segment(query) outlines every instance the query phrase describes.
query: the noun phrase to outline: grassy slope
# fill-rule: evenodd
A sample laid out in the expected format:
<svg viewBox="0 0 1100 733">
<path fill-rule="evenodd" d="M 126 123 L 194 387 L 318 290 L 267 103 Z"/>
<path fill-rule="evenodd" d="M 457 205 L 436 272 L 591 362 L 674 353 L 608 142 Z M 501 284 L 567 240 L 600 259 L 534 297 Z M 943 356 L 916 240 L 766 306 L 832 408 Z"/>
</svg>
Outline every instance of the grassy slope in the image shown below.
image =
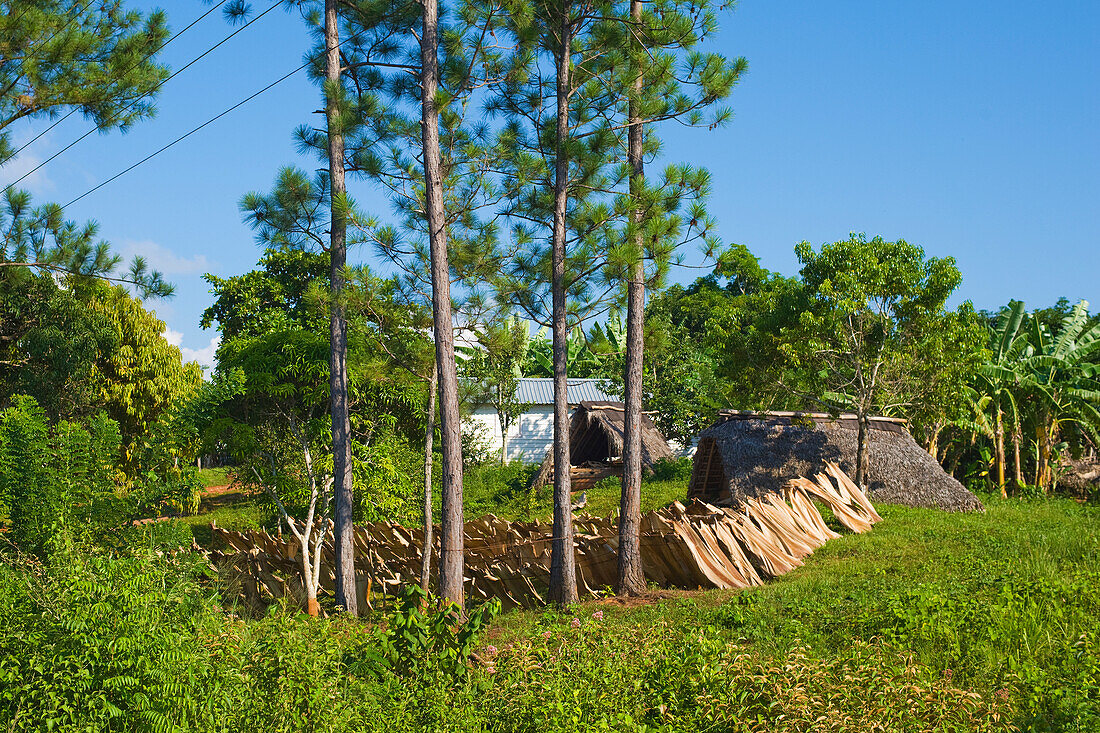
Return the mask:
<svg viewBox="0 0 1100 733">
<path fill-rule="evenodd" d="M 571 610 L 511 611 L 495 621 L 480 648 L 471 684 L 428 688 L 397 711 L 392 698 L 378 699 L 385 715 L 416 722 L 410 729 L 448 720 L 447 730 L 526 730 L 561 729 L 582 730 L 638 730 L 641 721 L 651 729 L 695 730 L 706 724 L 718 730 L 869 730 L 880 721 L 886 730 L 997 730 L 1007 719 L 1028 730 L 1100 731 L 1100 508 L 1062 499 L 1032 501 L 987 499 L 987 514 L 964 515 L 880 505 L 885 521 L 865 535 L 846 535 L 817 550 L 803 567 L 760 588 L 743 591 L 663 591 L 640 603 L 621 604 L 614 599 L 592 599 Z M 476 469 L 466 474 L 467 517 L 488 513 L 515 519 L 550 516 L 549 492 L 528 497 L 520 471 Z M 270 516 L 262 500 L 247 499 L 193 519 L 198 524 L 257 526 Z M 644 509 L 683 497 L 685 481 L 648 481 L 643 488 Z M 608 481 L 588 493 L 588 509 L 597 515 L 613 512 L 618 502 L 617 486 Z M 330 651 L 338 657 L 351 652 L 334 627 Z M 425 704 L 439 713 L 431 724 Z"/>
<path fill-rule="evenodd" d="M 892 506 L 880 507 L 885 520 L 870 533 L 834 539 L 808 559 L 805 566 L 763 587 L 741 592 L 713 591 L 674 594 L 657 604 L 622 607 L 612 600 L 591 602 L 563 616 L 549 612 L 513 612 L 498 620 L 494 645 L 513 644 L 520 648 L 549 631 L 553 637 L 570 634 L 573 616 L 581 620 L 582 629 L 620 639 L 672 637 L 656 649 L 643 644 L 619 664 L 612 655 L 606 675 L 630 680 L 629 666 L 650 663 L 643 657 L 666 654 L 670 645 L 687 658 L 700 647 L 719 657 L 734 648 L 774 670 L 769 679 L 775 685 L 785 664 L 833 679 L 836 674 L 883 676 L 913 674 L 928 684 L 975 690 L 993 710 L 1002 699 L 1023 727 L 1045 730 L 1100 730 L 1100 576 L 1095 569 L 1100 553 L 1100 511 L 1064 499 L 1033 503 L 992 500 L 985 515 L 958 515 Z M 706 674 L 707 661 L 689 662 L 687 671 L 673 661 L 669 674 Z M 852 660 L 870 654 L 872 673 Z M 897 672 L 898 660 L 912 660 L 912 672 Z M 881 714 L 886 716 L 894 703 L 884 700 Z M 597 610 L 605 612 L 601 621 L 591 617 Z"/>
</svg>

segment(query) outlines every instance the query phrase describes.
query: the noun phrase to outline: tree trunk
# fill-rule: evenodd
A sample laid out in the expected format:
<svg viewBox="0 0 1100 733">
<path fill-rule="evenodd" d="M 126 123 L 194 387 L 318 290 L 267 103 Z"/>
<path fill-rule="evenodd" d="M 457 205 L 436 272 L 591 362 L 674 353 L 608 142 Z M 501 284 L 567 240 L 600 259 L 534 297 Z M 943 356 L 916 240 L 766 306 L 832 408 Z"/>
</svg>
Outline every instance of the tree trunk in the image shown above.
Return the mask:
<svg viewBox="0 0 1100 733">
<path fill-rule="evenodd" d="M 335 96 L 329 95 L 326 101 L 326 119 L 328 134 L 328 153 L 331 188 L 330 265 L 332 296 L 330 315 L 330 397 L 334 466 L 334 499 L 335 601 L 351 615 L 357 615 L 357 600 L 354 563 L 353 488 L 347 366 L 347 325 L 343 297 L 346 260 L 346 226 L 345 213 L 339 202 L 346 197 L 344 162 L 344 139 Z M 331 85 L 340 83 L 339 35 L 336 0 L 325 1 L 326 81 Z"/>
<path fill-rule="evenodd" d="M 939 447 L 938 439 L 942 431 L 942 426 L 938 424 L 932 431 L 927 447 L 927 452 L 934 458 L 939 459 L 938 451 Z"/>
<path fill-rule="evenodd" d="M 433 522 L 432 489 L 433 449 L 435 422 L 435 406 L 438 378 L 437 363 L 433 360 L 429 389 L 426 417 L 426 427 L 424 455 L 424 483 L 423 506 L 424 536 L 420 578 L 421 589 L 427 594 L 430 587 L 431 559 L 433 550 Z"/>
<path fill-rule="evenodd" d="M 618 579 L 618 595 L 638 596 L 645 591 L 645 580 L 642 565 L 640 531 L 642 384 L 644 353 L 644 332 L 643 327 L 645 292 L 644 271 L 644 241 L 641 225 L 643 214 L 639 200 L 644 186 L 643 125 L 638 113 L 636 96 L 641 96 L 643 75 L 638 69 L 633 84 L 634 97 L 628 101 L 628 162 L 631 168 L 629 186 L 632 203 L 633 241 L 635 259 L 628 284 L 625 367 L 624 379 L 625 423 L 619 528 Z M 630 0 L 631 21 L 638 24 L 641 19 L 641 0 Z"/>
<path fill-rule="evenodd" d="M 866 493 L 869 487 L 869 479 L 868 475 L 869 463 L 870 419 L 869 410 L 861 403 L 858 408 L 857 419 L 857 446 L 855 482 L 860 489 Z"/>
<path fill-rule="evenodd" d="M 434 330 L 439 383 L 442 462 L 442 498 L 440 574 L 439 591 L 444 599 L 464 608 L 464 586 L 461 431 L 452 319 L 448 247 L 442 188 L 442 165 L 440 148 L 439 117 L 436 99 L 439 81 L 438 54 L 438 0 L 424 0 L 421 46 L 422 134 L 426 210 L 429 232 Z"/>
<path fill-rule="evenodd" d="M 571 71 L 571 23 L 566 2 L 561 17 L 559 45 L 556 61 L 556 97 L 557 107 L 555 155 L 554 212 L 552 240 L 552 313 L 554 392 L 554 514 L 549 593 L 550 600 L 563 606 L 578 602 L 572 523 L 568 396 L 567 389 L 568 334 L 567 327 L 565 263 L 566 255 L 566 215 L 569 167 L 566 146 L 569 122 L 569 90 Z"/>
<path fill-rule="evenodd" d="M 1057 437 L 1058 425 L 1044 416 L 1040 423 L 1039 432 L 1039 469 L 1037 483 L 1045 493 L 1052 489 L 1054 476 L 1052 464 L 1053 460 L 1053 448 Z"/>
<path fill-rule="evenodd" d="M 1018 491 L 1025 483 L 1022 470 L 1021 449 L 1021 437 L 1018 423 L 1013 430 L 1012 437 L 1014 457 L 1014 481 Z"/>
<path fill-rule="evenodd" d="M 305 538 L 300 540 L 303 581 L 307 597 L 306 610 L 308 615 L 316 618 L 319 614 L 320 608 L 317 599 L 317 585 L 312 574 L 312 567 L 310 547 L 310 533 L 306 533 Z M 320 552 L 322 548 L 318 546 L 315 552 Z M 312 528 L 306 527 L 307 531 Z"/>
<path fill-rule="evenodd" d="M 1042 487 L 1042 468 L 1043 462 L 1041 456 L 1042 431 L 1041 428 L 1036 428 L 1036 463 L 1034 471 L 1034 479 L 1033 484 L 1037 487 Z"/>
<path fill-rule="evenodd" d="M 998 484 L 1002 498 L 1007 498 L 1005 460 L 1004 429 L 1002 411 L 999 404 L 995 406 L 996 414 L 996 425 L 995 442 Z"/>
</svg>

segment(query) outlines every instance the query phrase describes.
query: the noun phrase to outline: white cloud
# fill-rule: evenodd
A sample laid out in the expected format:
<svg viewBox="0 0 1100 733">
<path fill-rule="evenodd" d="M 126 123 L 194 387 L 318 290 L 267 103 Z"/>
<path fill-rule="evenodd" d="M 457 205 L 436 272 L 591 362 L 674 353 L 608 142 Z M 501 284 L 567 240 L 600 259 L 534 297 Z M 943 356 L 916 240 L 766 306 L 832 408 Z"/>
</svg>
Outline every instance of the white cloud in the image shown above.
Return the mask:
<svg viewBox="0 0 1100 733">
<path fill-rule="evenodd" d="M 181 345 L 183 336 L 182 332 L 175 331 L 170 328 L 166 327 L 164 332 L 162 334 L 169 344 L 177 347 Z"/>
<path fill-rule="evenodd" d="M 159 271 L 166 275 L 179 275 L 202 274 L 215 269 L 202 253 L 189 258 L 180 256 L 166 247 L 150 240 L 135 241 L 131 240 L 123 240 L 118 246 L 118 250 L 124 259 L 128 260 L 135 256 L 143 256 L 151 269 Z"/>
<path fill-rule="evenodd" d="M 169 344 L 180 348 L 183 362 L 197 361 L 205 372 L 212 370 L 214 363 L 214 356 L 220 341 L 220 335 L 213 336 L 206 347 L 199 349 L 193 349 L 182 345 L 183 337 L 182 332 L 176 331 L 166 326 L 162 335 Z"/>
<path fill-rule="evenodd" d="M 216 335 L 210 339 L 209 345 L 201 349 L 193 349 L 183 346 L 180 347 L 184 362 L 197 361 L 203 368 L 205 373 L 213 369 L 215 353 L 220 343 L 220 335 Z"/>
</svg>

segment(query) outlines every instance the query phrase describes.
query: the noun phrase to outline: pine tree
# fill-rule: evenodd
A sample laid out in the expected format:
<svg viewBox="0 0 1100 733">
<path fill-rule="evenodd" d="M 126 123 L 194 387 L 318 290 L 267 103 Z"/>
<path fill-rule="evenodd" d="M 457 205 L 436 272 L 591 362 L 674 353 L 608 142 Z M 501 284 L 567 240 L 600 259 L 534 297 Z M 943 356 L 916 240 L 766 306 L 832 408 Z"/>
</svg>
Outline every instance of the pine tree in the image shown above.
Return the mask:
<svg viewBox="0 0 1100 733">
<path fill-rule="evenodd" d="M 537 320 L 546 313 L 554 330 L 555 424 L 555 552 L 552 563 L 551 596 L 566 604 L 575 598 L 571 576 L 571 518 L 569 507 L 568 405 L 565 390 L 568 355 L 567 335 L 573 325 L 604 308 L 621 283 L 627 283 L 628 338 L 627 413 L 629 428 L 623 500 L 624 571 L 628 592 L 637 592 L 642 582 L 638 539 L 640 468 L 642 312 L 646 282 L 660 282 L 676 247 L 696 238 L 707 238 L 710 221 L 701 205 L 709 182 L 705 171 L 685 166 L 671 166 L 654 186 L 645 186 L 643 160 L 658 153 L 658 141 L 645 124 L 668 119 L 699 125 L 703 111 L 724 97 L 744 67 L 743 60 L 729 66 L 720 55 L 688 53 L 689 47 L 714 26 L 709 6 L 669 0 L 643 12 L 640 5 L 590 0 L 562 0 L 555 4 L 517 7 L 509 29 L 516 39 L 513 67 L 489 107 L 507 120 L 508 172 L 516 191 L 509 217 L 520 222 L 513 230 L 514 242 L 528 247 L 545 236 L 548 249 L 521 252 L 502 291 Z M 718 109 L 710 124 L 720 123 L 727 114 Z M 547 284 L 551 303 L 545 303 L 546 290 L 531 283 Z"/>
<path fill-rule="evenodd" d="M 11 161 L 20 152 L 11 146 L 11 127 L 22 120 L 37 120 L 80 112 L 102 131 L 127 128 L 154 113 L 153 97 L 169 71 L 154 59 L 168 35 L 164 14 L 158 10 L 145 15 L 125 8 L 121 0 L 91 3 L 78 0 L 11 0 L 0 18 L 0 167 Z M 80 226 L 65 220 L 61 207 L 55 204 L 32 207 L 30 195 L 11 184 L 4 188 L 0 224 L 0 273 L 15 268 L 134 284 L 145 297 L 171 295 L 172 289 L 157 272 L 150 272 L 142 258 L 135 258 L 128 273 L 116 272 L 121 261 L 103 241 L 96 241 L 97 227 L 93 222 Z"/>
<path fill-rule="evenodd" d="M 706 193 L 706 172 L 685 168 L 669 170 L 657 190 L 647 191 L 644 167 L 646 153 L 653 154 L 659 145 L 651 128 L 654 122 L 674 121 L 714 127 L 728 119 L 728 110 L 714 107 L 726 97 L 748 65 L 743 58 L 730 63 L 721 54 L 693 52 L 692 48 L 717 26 L 710 0 L 662 0 L 643 9 L 641 0 L 629 0 L 628 20 L 620 26 L 622 54 L 607 60 L 612 68 L 626 69 L 617 88 L 622 89 L 626 108 L 628 187 L 625 199 L 629 219 L 618 256 L 626 268 L 627 330 L 624 377 L 625 426 L 619 532 L 618 593 L 635 596 L 645 590 L 640 545 L 641 438 L 644 337 L 643 323 L 648 260 L 652 265 L 649 279 L 660 282 L 676 244 L 693 237 L 707 238 L 710 222 L 700 204 Z M 689 207 L 689 221 L 683 227 L 680 212 Z"/>
<path fill-rule="evenodd" d="M 510 204 L 504 212 L 512 224 L 511 268 L 497 279 L 500 295 L 538 322 L 550 325 L 553 337 L 554 419 L 554 521 L 549 598 L 563 606 L 577 601 L 570 491 L 569 416 L 567 385 L 569 333 L 601 300 L 607 284 L 601 279 L 604 250 L 613 230 L 613 212 L 599 194 L 610 187 L 609 167 L 614 161 L 615 137 L 606 119 L 614 113 L 615 94 L 597 74 L 607 29 L 603 21 L 614 11 L 612 2 L 562 0 L 544 5 L 515 4 L 502 28 L 515 40 L 507 71 L 496 85 L 488 109 L 503 119 L 502 150 Z"/>
<path fill-rule="evenodd" d="M 355 576 L 353 511 L 354 502 L 348 386 L 347 351 L 347 321 L 343 299 L 345 286 L 347 215 L 348 206 L 345 179 L 344 139 L 341 104 L 343 96 L 339 25 L 336 0 L 324 0 L 325 76 L 325 114 L 328 146 L 327 155 L 331 195 L 329 239 L 331 301 L 330 306 L 330 400 L 332 447 L 334 462 L 334 514 L 335 602 L 352 616 L 358 615 Z"/>
<path fill-rule="evenodd" d="M 152 95 L 168 75 L 167 69 L 155 62 L 155 55 L 168 36 L 164 12 L 157 10 L 146 15 L 126 8 L 121 0 L 90 3 L 82 0 L 13 0 L 7 3 L 0 24 L 0 166 L 13 158 L 9 127 L 23 119 L 57 118 L 66 107 L 80 112 L 101 130 L 126 129 L 136 121 L 152 116 L 154 111 Z"/>
<path fill-rule="evenodd" d="M 477 212 L 495 196 L 487 174 L 494 157 L 485 152 L 485 137 L 467 127 L 465 118 L 476 83 L 473 76 L 492 66 L 488 41 L 470 38 L 472 27 L 460 17 L 441 25 L 438 4 L 363 2 L 342 6 L 347 41 L 341 48 L 352 90 L 345 122 L 348 172 L 381 183 L 389 191 L 402 225 L 400 229 L 380 226 L 372 219 L 351 212 L 349 222 L 377 244 L 378 252 L 402 270 L 408 291 L 431 303 L 439 390 L 441 444 L 443 459 L 440 594 L 450 601 L 463 605 L 462 476 L 458 390 L 452 322 L 455 302 L 466 308 L 465 321 L 485 304 L 474 288 L 453 292 L 452 282 L 475 283 L 497 268 L 490 258 L 493 227 L 478 220 Z M 319 149 L 324 139 L 320 131 L 302 127 L 298 133 L 304 147 Z"/>
</svg>

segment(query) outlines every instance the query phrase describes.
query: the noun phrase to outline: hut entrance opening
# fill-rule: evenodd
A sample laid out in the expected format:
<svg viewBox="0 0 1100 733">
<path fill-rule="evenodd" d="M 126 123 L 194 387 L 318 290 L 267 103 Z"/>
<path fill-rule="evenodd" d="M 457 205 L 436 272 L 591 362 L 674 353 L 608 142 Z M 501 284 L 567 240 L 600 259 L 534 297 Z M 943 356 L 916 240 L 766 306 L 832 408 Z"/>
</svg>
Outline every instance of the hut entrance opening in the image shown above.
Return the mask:
<svg viewBox="0 0 1100 733">
<path fill-rule="evenodd" d="M 574 427 L 574 434 L 571 436 L 572 440 L 570 460 L 572 466 L 581 466 L 594 462 L 608 463 L 613 462 L 621 462 L 622 458 L 614 452 L 611 445 L 606 432 L 589 419 L 583 429 L 577 431 Z"/>
<path fill-rule="evenodd" d="M 689 496 L 698 497 L 704 501 L 711 503 L 717 503 L 720 499 L 725 498 L 723 494 L 728 495 L 728 482 L 717 443 L 714 438 L 700 438 L 693 464 L 698 467 L 692 474 L 688 492 Z"/>
<path fill-rule="evenodd" d="M 605 477 L 622 475 L 623 466 L 622 457 L 625 426 L 625 411 L 622 403 L 585 401 L 579 404 L 571 419 L 569 433 L 572 492 L 583 491 Z M 648 415 L 643 412 L 642 427 L 642 471 L 651 472 L 653 463 L 662 459 L 672 458 L 672 452 Z M 553 480 L 552 449 L 530 484 L 537 489 Z"/>
</svg>

